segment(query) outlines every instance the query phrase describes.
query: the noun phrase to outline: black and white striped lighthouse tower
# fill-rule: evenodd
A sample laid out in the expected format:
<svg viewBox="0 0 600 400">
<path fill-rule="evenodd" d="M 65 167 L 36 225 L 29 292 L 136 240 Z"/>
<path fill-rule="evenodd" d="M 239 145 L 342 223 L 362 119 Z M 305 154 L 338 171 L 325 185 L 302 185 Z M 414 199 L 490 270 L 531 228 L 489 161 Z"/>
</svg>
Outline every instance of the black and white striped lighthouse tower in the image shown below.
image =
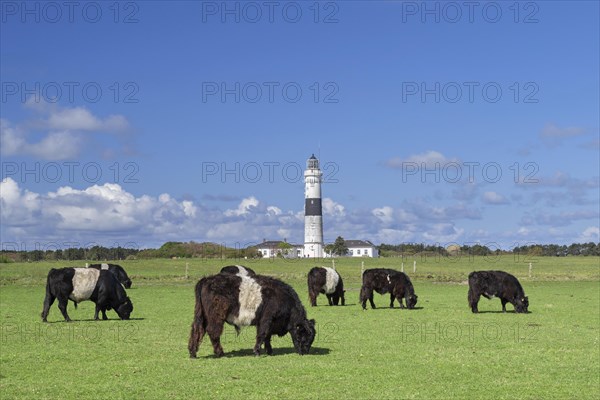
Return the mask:
<svg viewBox="0 0 600 400">
<path fill-rule="evenodd" d="M 305 231 L 304 256 L 314 258 L 322 258 L 324 254 L 321 191 L 322 172 L 319 167 L 319 161 L 313 154 L 307 161 L 307 168 L 304 173 L 305 189 Z"/>
</svg>

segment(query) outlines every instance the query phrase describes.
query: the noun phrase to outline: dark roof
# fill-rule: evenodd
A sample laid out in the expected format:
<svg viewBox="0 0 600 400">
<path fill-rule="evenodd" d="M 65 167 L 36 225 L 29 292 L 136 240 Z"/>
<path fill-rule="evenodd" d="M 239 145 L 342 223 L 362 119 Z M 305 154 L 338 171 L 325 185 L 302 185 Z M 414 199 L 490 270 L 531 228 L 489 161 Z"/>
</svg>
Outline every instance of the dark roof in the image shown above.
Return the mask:
<svg viewBox="0 0 600 400">
<path fill-rule="evenodd" d="M 273 240 L 271 241 L 264 241 L 261 243 L 255 245 L 254 247 L 259 248 L 278 248 L 278 246 L 282 243 L 288 243 L 290 246 L 295 247 L 301 247 L 304 245 L 299 245 L 287 242 L 281 241 Z"/>
<path fill-rule="evenodd" d="M 345 243 L 346 247 L 350 248 L 363 247 L 375 247 L 375 245 L 369 241 L 357 240 L 345 240 Z"/>
<path fill-rule="evenodd" d="M 315 159 L 316 160 L 317 159 L 314 154 L 314 152 L 311 157 L 310 156 L 309 161 L 311 159 Z"/>
</svg>

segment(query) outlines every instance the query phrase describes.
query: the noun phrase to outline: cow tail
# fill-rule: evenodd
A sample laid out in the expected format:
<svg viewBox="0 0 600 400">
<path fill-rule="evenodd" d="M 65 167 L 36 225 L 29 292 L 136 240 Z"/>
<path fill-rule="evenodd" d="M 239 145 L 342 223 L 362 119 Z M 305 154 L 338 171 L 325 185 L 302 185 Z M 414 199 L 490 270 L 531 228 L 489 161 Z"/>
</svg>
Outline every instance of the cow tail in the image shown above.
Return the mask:
<svg viewBox="0 0 600 400">
<path fill-rule="evenodd" d="M 201 279 L 195 286 L 195 300 L 196 298 L 195 306 L 193 323 L 192 323 L 190 336 L 188 346 L 189 353 L 191 358 L 195 358 L 200 344 L 205 333 L 205 326 L 206 322 L 204 316 L 201 298 L 202 287 L 205 279 Z"/>
</svg>

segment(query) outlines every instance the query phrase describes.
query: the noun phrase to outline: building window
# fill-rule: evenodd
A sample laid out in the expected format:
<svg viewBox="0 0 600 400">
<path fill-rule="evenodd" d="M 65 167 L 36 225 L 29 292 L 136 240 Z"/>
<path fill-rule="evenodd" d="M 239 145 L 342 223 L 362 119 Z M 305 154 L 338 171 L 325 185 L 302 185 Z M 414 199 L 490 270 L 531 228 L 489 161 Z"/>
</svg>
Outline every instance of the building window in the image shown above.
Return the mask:
<svg viewBox="0 0 600 400">
<path fill-rule="evenodd" d="M 363 254 L 366 255 L 368 254 L 368 249 L 364 249 L 364 250 Z"/>
</svg>

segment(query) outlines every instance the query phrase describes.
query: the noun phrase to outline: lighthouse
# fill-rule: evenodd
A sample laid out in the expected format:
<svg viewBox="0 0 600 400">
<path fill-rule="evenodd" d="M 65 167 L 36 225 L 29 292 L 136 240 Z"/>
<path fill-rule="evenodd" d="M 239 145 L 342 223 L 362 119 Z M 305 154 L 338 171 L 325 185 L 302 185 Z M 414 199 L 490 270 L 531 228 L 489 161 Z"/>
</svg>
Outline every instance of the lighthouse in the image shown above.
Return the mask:
<svg viewBox="0 0 600 400">
<path fill-rule="evenodd" d="M 319 161 L 313 154 L 307 161 L 307 168 L 304 173 L 305 191 L 305 229 L 304 256 L 312 258 L 322 258 L 324 253 L 323 236 L 322 208 L 321 195 L 321 187 L 322 173 L 319 167 Z"/>
</svg>

